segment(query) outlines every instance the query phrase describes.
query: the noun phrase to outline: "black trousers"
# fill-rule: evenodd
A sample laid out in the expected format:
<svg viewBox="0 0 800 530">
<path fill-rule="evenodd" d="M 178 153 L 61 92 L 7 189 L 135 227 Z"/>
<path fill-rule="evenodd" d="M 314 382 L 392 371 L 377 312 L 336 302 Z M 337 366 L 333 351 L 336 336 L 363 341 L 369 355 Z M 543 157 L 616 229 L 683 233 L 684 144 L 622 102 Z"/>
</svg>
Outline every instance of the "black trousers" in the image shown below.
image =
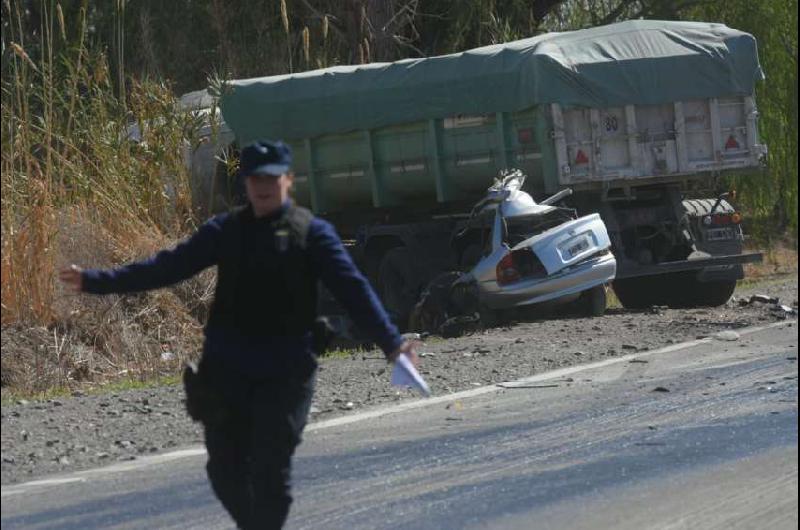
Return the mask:
<svg viewBox="0 0 800 530">
<path fill-rule="evenodd" d="M 315 374 L 306 377 L 274 378 L 252 381 L 218 369 L 212 376 L 212 383 L 225 405 L 223 417 L 212 424 L 205 424 L 205 436 L 208 455 L 207 472 L 214 492 L 239 527 L 245 529 L 280 529 L 286 520 L 292 500 L 290 476 L 292 455 L 300 442 L 312 400 Z"/>
</svg>

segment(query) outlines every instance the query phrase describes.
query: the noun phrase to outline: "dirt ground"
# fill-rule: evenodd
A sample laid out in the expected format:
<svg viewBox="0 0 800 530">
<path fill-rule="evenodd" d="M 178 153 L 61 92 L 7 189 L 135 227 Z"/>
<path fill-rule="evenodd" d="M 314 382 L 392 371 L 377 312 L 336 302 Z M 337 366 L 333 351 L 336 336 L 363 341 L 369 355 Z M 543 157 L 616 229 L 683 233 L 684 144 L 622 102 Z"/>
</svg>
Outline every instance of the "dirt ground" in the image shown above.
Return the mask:
<svg viewBox="0 0 800 530">
<path fill-rule="evenodd" d="M 782 319 L 796 319 L 798 292 L 797 272 L 762 277 L 739 287 L 731 301 L 719 308 L 687 309 L 654 308 L 636 312 L 610 308 L 605 316 L 596 318 L 567 317 L 506 325 L 452 339 L 430 337 L 420 345 L 421 372 L 437 395 L 520 378 L 554 369 L 657 348 L 673 343 L 714 335 L 722 331 L 760 325 Z M 175 385 L 100 395 L 77 395 L 40 402 L 22 400 L 2 408 L 2 484 L 10 484 L 60 472 L 83 469 L 202 443 L 202 430 L 184 415 L 182 387 Z M 321 361 L 316 394 L 311 413 L 311 422 L 402 400 L 418 399 L 412 392 L 389 386 L 390 368 L 378 350 L 341 357 L 326 358 Z M 753 295 L 764 295 L 763 301 L 750 301 Z M 779 304 L 767 298 L 779 298 Z"/>
</svg>

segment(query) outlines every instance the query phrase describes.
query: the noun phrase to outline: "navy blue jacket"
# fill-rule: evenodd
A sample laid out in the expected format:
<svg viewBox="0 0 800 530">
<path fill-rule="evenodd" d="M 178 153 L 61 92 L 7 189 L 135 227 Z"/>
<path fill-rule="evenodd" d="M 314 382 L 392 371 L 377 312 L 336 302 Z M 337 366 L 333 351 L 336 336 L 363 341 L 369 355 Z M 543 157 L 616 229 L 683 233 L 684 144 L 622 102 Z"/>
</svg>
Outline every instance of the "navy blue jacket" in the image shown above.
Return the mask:
<svg viewBox="0 0 800 530">
<path fill-rule="evenodd" d="M 403 340 L 387 315 L 371 286 L 355 265 L 331 224 L 319 218 L 313 218 L 308 232 L 307 249 L 313 266 L 322 282 L 347 311 L 358 327 L 388 355 L 400 346 Z M 214 217 L 201 226 L 193 235 L 170 250 L 164 250 L 147 259 L 110 270 L 86 270 L 83 274 L 83 287 L 86 292 L 98 294 L 136 292 L 164 287 L 189 278 L 220 260 L 222 227 L 232 214 L 226 213 Z M 205 329 L 206 340 L 204 356 L 233 361 L 245 370 L 284 372 L 300 352 L 310 355 L 311 335 L 289 336 L 249 337 L 232 328 L 211 327 L 207 325 Z"/>
</svg>

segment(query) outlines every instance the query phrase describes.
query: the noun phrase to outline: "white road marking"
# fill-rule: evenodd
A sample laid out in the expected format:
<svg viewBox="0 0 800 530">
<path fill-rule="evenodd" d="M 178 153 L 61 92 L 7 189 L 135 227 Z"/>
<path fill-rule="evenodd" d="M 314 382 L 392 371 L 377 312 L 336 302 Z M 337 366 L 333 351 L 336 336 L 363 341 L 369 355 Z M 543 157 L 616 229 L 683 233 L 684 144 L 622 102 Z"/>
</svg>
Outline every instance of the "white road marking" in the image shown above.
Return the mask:
<svg viewBox="0 0 800 530">
<path fill-rule="evenodd" d="M 194 447 L 159 455 L 141 457 L 131 461 L 122 462 L 103 467 L 76 472 L 66 475 L 28 482 L 11 486 L 2 486 L 0 494 L 2 498 L 23 493 L 33 489 L 85 481 L 90 478 L 155 465 L 188 457 L 206 455 L 206 449 L 201 446 Z M 305 429 L 306 433 L 350 424 L 401 412 L 474 397 L 506 389 L 495 384 L 477 388 L 429 398 L 424 398 L 322 421 L 310 423 Z M 639 352 L 592 363 L 563 368 L 520 379 L 509 383 L 520 385 L 547 381 L 562 378 L 584 371 L 596 369 L 630 361 L 635 358 L 640 358 L 677 351 L 712 342 L 716 339 L 713 336 L 675 344 L 659 349 L 643 352 Z M 741 329 L 738 333 L 743 336 L 769 329 L 796 324 L 796 319 L 761 326 Z"/>
</svg>

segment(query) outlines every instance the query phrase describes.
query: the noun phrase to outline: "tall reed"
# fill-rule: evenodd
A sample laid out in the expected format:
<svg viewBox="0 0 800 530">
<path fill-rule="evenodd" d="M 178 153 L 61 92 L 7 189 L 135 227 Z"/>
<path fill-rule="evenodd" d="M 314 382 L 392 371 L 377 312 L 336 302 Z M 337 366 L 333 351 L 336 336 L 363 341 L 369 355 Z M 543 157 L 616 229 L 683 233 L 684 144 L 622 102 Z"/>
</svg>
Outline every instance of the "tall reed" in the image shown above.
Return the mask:
<svg viewBox="0 0 800 530">
<path fill-rule="evenodd" d="M 196 118 L 179 111 L 169 88 L 159 83 L 128 81 L 127 101 L 118 97 L 127 93 L 114 87 L 105 53 L 86 46 L 86 9 L 81 10 L 78 21 L 65 21 L 59 5 L 54 10 L 44 1 L 40 43 L 15 42 L 16 36 L 23 36 L 19 2 L 14 4 L 9 32 L 14 53 L 3 67 L 2 103 L 2 321 L 46 325 L 54 321 L 54 270 L 60 265 L 56 240 L 63 227 L 65 211 L 78 211 L 111 240 L 117 258 L 124 259 L 138 255 L 182 234 L 193 224 L 191 198 L 183 155 L 190 146 Z M 69 45 L 55 41 L 65 39 L 67 27 L 77 27 L 77 40 Z M 135 129 L 141 138 L 132 142 Z M 25 49 L 38 49 L 34 55 Z"/>
</svg>

